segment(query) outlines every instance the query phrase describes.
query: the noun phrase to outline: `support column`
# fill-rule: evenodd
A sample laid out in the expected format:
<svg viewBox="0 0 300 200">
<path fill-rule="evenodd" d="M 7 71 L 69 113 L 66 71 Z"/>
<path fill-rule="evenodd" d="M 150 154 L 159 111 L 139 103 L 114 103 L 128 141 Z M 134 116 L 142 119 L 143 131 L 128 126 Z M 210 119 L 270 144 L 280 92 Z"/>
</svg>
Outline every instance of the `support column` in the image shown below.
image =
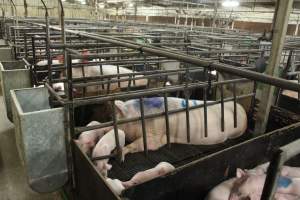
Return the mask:
<svg viewBox="0 0 300 200">
<path fill-rule="evenodd" d="M 278 77 L 279 73 L 279 68 L 281 57 L 283 47 L 287 30 L 288 22 L 290 14 L 292 8 L 293 0 L 277 0 L 278 8 L 274 15 L 275 17 L 273 21 L 273 33 L 271 53 L 269 61 L 265 74 Z M 273 105 L 275 100 L 275 88 L 272 86 L 264 84 L 259 84 L 256 98 L 260 99 L 259 109 L 258 109 L 255 126 L 255 131 L 254 129 L 255 134 L 263 134 L 266 130 L 270 109 L 271 105 Z"/>
</svg>

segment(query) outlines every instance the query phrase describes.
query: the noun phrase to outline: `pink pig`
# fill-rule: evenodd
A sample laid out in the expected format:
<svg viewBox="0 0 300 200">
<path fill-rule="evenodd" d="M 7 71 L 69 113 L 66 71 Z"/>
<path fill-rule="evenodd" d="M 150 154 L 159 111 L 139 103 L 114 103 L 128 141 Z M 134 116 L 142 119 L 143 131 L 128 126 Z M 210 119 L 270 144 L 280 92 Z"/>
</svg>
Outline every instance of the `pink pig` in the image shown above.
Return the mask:
<svg viewBox="0 0 300 200">
<path fill-rule="evenodd" d="M 241 200 L 243 199 L 260 200 L 266 177 L 266 175 L 264 174 L 247 173 L 247 172 L 240 169 L 237 169 L 237 179 L 235 182 L 229 199 L 232 200 Z M 280 176 L 278 181 L 276 194 L 279 199 L 280 196 L 284 197 L 285 195 L 287 199 L 288 196 L 296 196 L 300 199 L 300 179 L 298 178 L 293 178 Z M 281 194 L 286 194 L 284 195 L 279 195 Z"/>
<path fill-rule="evenodd" d="M 77 143 L 84 153 L 89 154 L 91 150 L 96 144 L 96 143 L 107 131 L 111 130 L 111 127 L 106 127 L 108 128 L 103 128 L 86 131 L 81 133 L 78 139 L 74 141 Z M 87 126 L 87 127 L 92 126 L 99 125 L 102 123 L 95 121 L 91 121 Z"/>
<path fill-rule="evenodd" d="M 237 127 L 234 128 L 233 112 L 234 106 L 233 102 L 226 102 L 224 105 L 224 115 L 225 121 L 224 125 L 225 129 L 223 133 L 221 130 L 221 106 L 220 104 L 209 106 L 207 108 L 208 137 L 204 137 L 204 109 L 202 108 L 194 109 L 189 111 L 190 121 L 190 144 L 187 140 L 186 115 L 185 111 L 178 113 L 169 115 L 170 139 L 171 143 L 176 143 L 200 145 L 209 145 L 221 143 L 231 138 L 235 138 L 241 136 L 245 131 L 247 127 L 247 116 L 245 111 L 241 105 L 237 104 Z M 147 136 L 147 144 L 149 150 L 156 150 L 166 144 L 167 140 L 166 131 L 166 125 L 164 116 L 153 118 L 145 120 Z M 120 125 L 119 126 L 126 134 L 126 139 L 132 143 L 123 148 L 123 158 L 127 153 L 131 153 L 143 151 L 142 125 L 140 121 L 136 121 Z M 140 110 L 140 104 L 139 99 L 135 99 L 124 102 L 122 101 L 115 101 L 118 119 L 126 119 L 138 117 L 141 115 Z M 144 103 L 143 103 L 145 115 L 159 113 L 164 111 L 164 99 L 161 97 L 154 97 L 152 98 L 144 98 Z M 168 107 L 169 111 L 186 107 L 186 103 L 185 99 L 170 97 L 168 97 Z M 192 106 L 203 104 L 203 101 L 195 100 L 189 100 L 189 105 Z"/>
<path fill-rule="evenodd" d="M 107 155 L 110 155 L 112 151 L 116 148 L 115 135 L 115 134 L 114 130 L 111 130 L 103 136 L 98 142 L 93 150 L 92 155 L 93 158 Z M 112 165 L 108 164 L 108 159 L 101 159 L 103 160 L 99 160 L 95 161 L 96 167 L 99 172 L 105 177 L 107 176 L 107 171 L 111 169 Z M 125 144 L 125 134 L 122 130 L 118 130 L 118 134 L 120 146 L 123 147 Z"/>
</svg>

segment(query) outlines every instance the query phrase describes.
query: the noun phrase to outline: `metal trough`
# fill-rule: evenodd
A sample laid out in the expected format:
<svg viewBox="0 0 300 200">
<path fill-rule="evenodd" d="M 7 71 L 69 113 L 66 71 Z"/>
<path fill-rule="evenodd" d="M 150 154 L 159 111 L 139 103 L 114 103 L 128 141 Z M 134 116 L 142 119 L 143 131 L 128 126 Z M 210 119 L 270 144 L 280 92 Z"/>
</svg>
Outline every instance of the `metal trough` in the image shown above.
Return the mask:
<svg viewBox="0 0 300 200">
<path fill-rule="evenodd" d="M 5 45 L 4 46 L 0 46 L 0 61 L 10 61 L 14 60 L 12 52 L 12 48 Z"/>
<path fill-rule="evenodd" d="M 25 67 L 25 62 L 23 61 L 3 61 L 1 62 L 0 63 L 0 69 L 1 73 L 0 78 L 1 82 L 1 86 L 4 98 L 5 106 L 6 106 L 7 116 L 10 121 L 12 121 L 11 101 L 10 98 L 10 90 L 14 89 L 27 88 L 32 87 L 31 82 L 30 74 L 30 70 Z"/>
<path fill-rule="evenodd" d="M 35 191 L 41 193 L 55 191 L 64 185 L 68 178 L 64 127 L 64 112 L 63 108 L 50 108 L 48 99 L 49 97 L 47 89 L 43 88 L 31 88 L 27 89 L 11 90 L 13 118 L 15 125 L 16 142 L 21 159 L 25 167 L 29 185 Z"/>
<path fill-rule="evenodd" d="M 7 47 L 7 42 L 5 40 L 1 39 L 0 40 L 0 47 Z"/>
</svg>

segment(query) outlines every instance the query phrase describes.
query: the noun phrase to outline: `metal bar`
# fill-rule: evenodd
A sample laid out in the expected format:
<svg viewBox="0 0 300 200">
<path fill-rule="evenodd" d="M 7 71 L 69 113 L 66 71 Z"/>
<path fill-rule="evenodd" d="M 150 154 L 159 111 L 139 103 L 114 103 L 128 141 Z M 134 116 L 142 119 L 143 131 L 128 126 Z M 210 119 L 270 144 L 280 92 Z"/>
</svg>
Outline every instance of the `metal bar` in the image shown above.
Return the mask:
<svg viewBox="0 0 300 200">
<path fill-rule="evenodd" d="M 237 100 L 236 96 L 237 98 L 236 91 L 236 83 L 233 83 L 233 94 L 234 102 L 233 100 L 234 104 L 234 115 L 233 113 L 234 117 L 234 128 L 238 127 L 237 126 Z"/>
<path fill-rule="evenodd" d="M 267 75 L 254 72 L 247 70 L 237 69 L 230 66 L 224 64 L 211 62 L 203 59 L 201 61 L 199 58 L 178 53 L 172 51 L 164 50 L 160 48 L 155 47 L 151 47 L 147 45 L 142 45 L 129 41 L 110 37 L 102 35 L 94 36 L 96 35 L 91 35 L 85 32 L 69 30 L 66 30 L 66 32 L 84 37 L 90 38 L 126 47 L 139 50 L 157 55 L 163 56 L 178 60 L 192 64 L 199 65 L 203 67 L 208 67 L 210 66 L 221 72 L 224 72 L 240 76 L 265 83 L 273 85 L 279 87 L 295 91 L 300 91 L 298 84 L 288 82 L 288 81 L 278 78 Z M 50 27 L 55 30 L 60 30 L 58 27 Z M 43 26 L 42 23 L 38 25 Z"/>
<path fill-rule="evenodd" d="M 116 115 L 116 111 L 115 104 L 113 101 L 112 104 L 113 124 L 115 136 L 116 147 L 117 151 L 118 159 L 120 162 L 122 159 L 122 149 L 120 145 L 118 131 L 118 120 Z"/>
<path fill-rule="evenodd" d="M 105 122 L 107 123 L 103 123 L 100 125 L 90 126 L 86 127 L 82 127 L 76 128 L 76 133 L 79 133 L 90 130 L 102 128 L 110 126 L 114 125 L 113 124 L 112 122 Z M 118 120 L 118 124 L 122 124 L 141 120 L 141 117 L 137 117 L 133 118 L 127 119 L 122 119 Z M 145 115 L 145 119 L 155 118 L 157 117 L 164 116 L 165 114 L 164 112 L 160 112 L 160 113 Z M 169 110 L 168 114 L 170 115 L 175 114 L 179 112 L 184 112 L 185 110 L 185 108 L 181 108 L 179 109 Z M 241 99 L 250 97 L 254 95 L 252 92 L 251 94 L 238 96 L 237 99 Z M 190 110 L 196 109 L 204 107 L 203 103 L 198 105 L 190 107 Z M 220 103 L 220 99 L 219 101 L 211 102 L 207 102 L 207 106 L 209 106 L 216 105 Z M 225 97 L 224 102 L 232 101 L 234 99 L 232 98 L 226 98 Z"/>
<path fill-rule="evenodd" d="M 203 107 L 204 109 L 203 108 L 204 112 L 204 136 L 207 137 L 208 137 L 208 126 L 207 111 L 207 88 L 205 88 L 207 87 L 203 88 L 203 99 L 204 103 Z"/>
<path fill-rule="evenodd" d="M 186 80 L 185 84 L 186 88 L 184 91 L 185 97 L 185 103 L 186 119 L 186 124 L 187 138 L 187 142 L 190 143 L 190 120 L 189 103 L 189 92 L 188 88 L 189 80 L 189 68 L 186 68 L 186 72 L 185 74 Z"/>
<path fill-rule="evenodd" d="M 264 200 L 273 200 L 277 189 L 277 184 L 280 174 L 282 168 L 284 163 L 293 157 L 299 154 L 300 154 L 300 139 L 299 139 L 295 141 L 278 149 L 271 161 L 267 172 L 267 175 L 261 199 Z"/>
<path fill-rule="evenodd" d="M 144 101 L 142 96 L 139 100 L 140 105 L 141 121 L 142 126 L 143 140 L 144 152 L 147 157 L 148 154 L 147 139 L 146 127 L 145 122 L 144 104 Z"/>
<path fill-rule="evenodd" d="M 223 84 L 220 84 L 220 88 L 221 104 L 221 131 L 224 132 L 225 128 L 224 109 L 224 91 Z"/>
<path fill-rule="evenodd" d="M 170 139 L 170 130 L 169 121 L 169 117 L 168 112 L 169 114 L 168 104 L 167 93 L 165 93 L 164 96 L 164 100 L 165 114 L 166 130 L 167 145 L 170 149 L 171 146 Z"/>
</svg>

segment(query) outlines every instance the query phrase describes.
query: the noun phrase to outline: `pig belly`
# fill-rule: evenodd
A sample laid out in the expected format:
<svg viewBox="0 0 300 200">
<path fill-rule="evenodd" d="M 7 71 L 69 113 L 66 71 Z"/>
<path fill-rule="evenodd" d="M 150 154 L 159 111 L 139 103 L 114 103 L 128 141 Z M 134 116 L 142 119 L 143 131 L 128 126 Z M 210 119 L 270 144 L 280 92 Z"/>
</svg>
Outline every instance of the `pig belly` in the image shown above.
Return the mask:
<svg viewBox="0 0 300 200">
<path fill-rule="evenodd" d="M 102 94 L 103 91 L 117 91 L 121 88 L 127 88 L 128 86 L 128 81 L 122 81 L 122 79 L 126 79 L 130 77 L 124 76 L 126 77 L 120 77 L 120 88 L 118 82 L 116 82 L 109 84 L 109 89 L 107 84 L 91 86 L 86 87 L 86 93 L 88 93 L 90 97 L 91 96 L 95 95 Z M 84 69 L 84 73 L 85 77 L 101 76 L 100 66 L 91 66 L 89 67 L 85 67 Z M 118 74 L 117 67 L 112 65 L 103 65 L 102 68 L 103 71 L 103 75 L 113 75 Z M 82 68 L 74 68 L 73 71 L 73 77 L 78 78 L 83 77 Z M 140 79 L 135 81 L 135 85 L 139 86 L 143 86 L 147 85 L 147 79 Z M 134 71 L 121 67 L 119 69 L 119 74 L 129 73 L 133 73 Z M 142 75 L 139 75 L 135 77 L 142 77 Z M 133 86 L 133 80 L 130 85 Z M 117 78 L 112 79 L 117 81 Z M 107 80 L 109 79 L 104 79 Z"/>
<path fill-rule="evenodd" d="M 232 110 L 231 108 L 229 102 L 225 103 L 224 116 L 225 121 L 224 128 L 224 132 L 221 131 L 221 110 L 220 105 L 209 106 L 207 109 L 207 137 L 205 137 L 204 118 L 204 109 L 202 108 L 190 111 L 190 137 L 191 139 L 190 144 L 201 145 L 209 145 L 221 143 L 225 141 L 229 138 L 234 138 L 238 137 L 244 133 L 247 127 L 247 117 L 245 112 L 241 106 L 237 104 L 237 126 L 238 127 L 234 128 L 233 112 L 233 102 L 232 105 Z M 171 117 L 170 118 L 171 138 L 172 136 L 175 143 L 187 143 L 186 113 L 178 113 L 177 116 Z"/>
</svg>

